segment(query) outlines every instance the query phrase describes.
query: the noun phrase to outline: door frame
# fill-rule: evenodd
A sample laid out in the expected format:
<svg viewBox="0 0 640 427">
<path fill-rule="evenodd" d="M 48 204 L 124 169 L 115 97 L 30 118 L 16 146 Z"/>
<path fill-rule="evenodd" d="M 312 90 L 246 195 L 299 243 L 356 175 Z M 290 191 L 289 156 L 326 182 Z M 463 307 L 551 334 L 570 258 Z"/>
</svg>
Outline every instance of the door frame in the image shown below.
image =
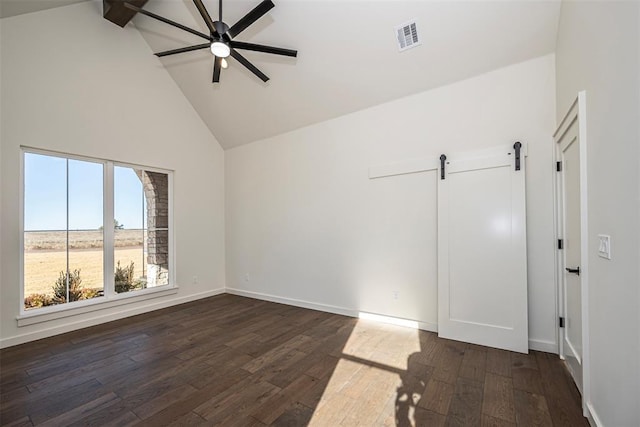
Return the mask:
<svg viewBox="0 0 640 427">
<path fill-rule="evenodd" d="M 582 324 L 582 398 L 583 416 L 589 416 L 588 404 L 590 400 L 590 369 L 589 314 L 589 294 L 588 290 L 589 274 L 588 259 L 589 249 L 588 210 L 587 152 L 586 99 L 586 91 L 580 91 L 577 97 L 559 124 L 553 136 L 554 170 L 555 172 L 557 163 L 560 159 L 559 141 L 572 124 L 577 121 L 578 129 L 580 168 L 580 232 L 581 236 L 580 259 L 580 269 Z M 555 264 L 556 306 L 557 318 L 567 316 L 564 312 L 564 303 L 563 282 L 564 268 L 561 250 L 555 245 L 556 249 Z M 553 176 L 555 206 L 554 213 L 555 239 L 563 238 L 562 197 L 561 180 L 557 172 Z M 556 334 L 558 345 L 558 355 L 564 360 L 564 350 L 562 332 L 558 322 L 557 324 Z"/>
</svg>

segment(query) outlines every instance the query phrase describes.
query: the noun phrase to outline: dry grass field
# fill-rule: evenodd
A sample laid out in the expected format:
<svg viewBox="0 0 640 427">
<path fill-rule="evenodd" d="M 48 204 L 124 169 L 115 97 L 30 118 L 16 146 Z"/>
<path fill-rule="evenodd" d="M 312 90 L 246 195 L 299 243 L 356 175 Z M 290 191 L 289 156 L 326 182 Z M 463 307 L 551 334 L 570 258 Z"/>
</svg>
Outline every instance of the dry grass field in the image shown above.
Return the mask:
<svg viewBox="0 0 640 427">
<path fill-rule="evenodd" d="M 25 242 L 24 243 L 26 251 L 41 250 L 66 250 L 66 231 L 30 231 L 25 233 Z M 102 231 L 96 230 L 69 231 L 69 243 L 70 249 L 78 249 L 101 248 L 103 240 L 103 235 Z M 127 247 L 142 246 L 147 231 L 139 230 L 115 230 L 115 247 Z"/>
<path fill-rule="evenodd" d="M 24 272 L 25 282 L 25 296 L 36 293 L 52 295 L 52 288 L 59 276 L 60 272 L 66 270 L 67 254 L 65 250 L 66 244 L 66 232 L 25 232 Z M 86 288 L 101 288 L 103 284 L 103 268 L 102 233 L 98 231 L 70 232 L 69 269 L 81 269 L 82 286 Z M 143 265 L 144 259 L 142 230 L 116 230 L 115 262 L 120 261 L 122 266 L 127 266 L 133 261 L 135 266 L 135 277 L 143 276 Z"/>
</svg>

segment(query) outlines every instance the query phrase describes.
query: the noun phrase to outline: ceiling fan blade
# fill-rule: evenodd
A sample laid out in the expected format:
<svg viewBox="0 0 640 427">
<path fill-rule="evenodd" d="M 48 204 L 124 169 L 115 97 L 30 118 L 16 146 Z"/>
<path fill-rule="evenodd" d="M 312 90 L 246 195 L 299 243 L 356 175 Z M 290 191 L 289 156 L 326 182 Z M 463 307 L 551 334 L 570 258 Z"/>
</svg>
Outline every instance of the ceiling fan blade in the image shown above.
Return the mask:
<svg viewBox="0 0 640 427">
<path fill-rule="evenodd" d="M 214 25 L 213 21 L 201 0 L 193 0 L 194 3 L 199 12 L 206 24 L 212 34 L 217 37 L 219 36 Z"/>
<path fill-rule="evenodd" d="M 267 53 L 280 55 L 293 57 L 297 57 L 297 51 L 289 49 L 275 47 L 243 42 L 237 41 L 230 41 L 230 47 L 234 48 Z"/>
<path fill-rule="evenodd" d="M 252 72 L 257 76 L 264 82 L 268 82 L 269 78 L 250 62 L 234 49 L 231 49 L 230 55 Z"/>
<path fill-rule="evenodd" d="M 248 13 L 229 29 L 228 32 L 232 38 L 236 36 L 253 23 L 265 14 L 271 9 L 275 6 L 272 0 L 263 0 L 261 3 Z"/>
<path fill-rule="evenodd" d="M 211 82 L 216 83 L 220 81 L 220 76 L 221 68 L 222 58 L 216 56 L 214 61 L 213 78 Z"/>
<path fill-rule="evenodd" d="M 203 43 L 205 44 L 201 44 L 187 47 L 170 50 L 155 53 L 156 56 L 161 57 L 187 52 L 203 49 L 208 48 L 210 48 L 211 43 Z"/>
<path fill-rule="evenodd" d="M 210 36 L 190 28 L 183 25 L 160 16 L 148 11 L 147 11 L 129 3 L 125 2 L 124 6 L 136 12 L 150 17 L 190 33 L 208 40 L 211 40 Z"/>
</svg>

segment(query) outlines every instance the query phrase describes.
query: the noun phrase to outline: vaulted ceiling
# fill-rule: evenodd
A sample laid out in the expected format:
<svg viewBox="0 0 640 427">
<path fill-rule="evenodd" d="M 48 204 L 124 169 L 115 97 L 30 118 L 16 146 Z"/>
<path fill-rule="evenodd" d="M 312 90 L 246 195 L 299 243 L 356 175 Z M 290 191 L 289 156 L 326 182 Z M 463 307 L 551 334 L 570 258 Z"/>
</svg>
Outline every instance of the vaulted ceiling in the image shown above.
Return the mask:
<svg viewBox="0 0 640 427">
<path fill-rule="evenodd" d="M 207 49 L 158 59 L 222 145 L 229 148 L 286 132 L 415 93 L 447 84 L 554 51 L 561 0 L 539 1 L 440 1 L 364 0 L 339 1 L 327 0 L 274 0 L 276 7 L 236 38 L 243 41 L 297 49 L 299 53 L 296 59 L 255 52 L 242 51 L 244 56 L 272 79 L 265 84 L 230 57 L 229 68 L 222 71 L 220 84 L 212 84 L 212 55 Z M 130 25 L 135 25 L 154 52 L 203 43 L 201 38 L 138 14 Z M 191 0 L 149 0 L 145 9 L 203 32 L 209 32 Z M 398 51 L 394 26 L 416 19 L 422 45 L 403 52 Z M 261 1 L 227 0 L 223 4 L 224 21 L 231 25 Z M 218 17 L 218 0 L 203 0 L 214 20 Z"/>
<path fill-rule="evenodd" d="M 0 18 L 14 16 L 49 9 L 65 6 L 75 3 L 79 3 L 86 0 L 0 0 Z"/>
</svg>

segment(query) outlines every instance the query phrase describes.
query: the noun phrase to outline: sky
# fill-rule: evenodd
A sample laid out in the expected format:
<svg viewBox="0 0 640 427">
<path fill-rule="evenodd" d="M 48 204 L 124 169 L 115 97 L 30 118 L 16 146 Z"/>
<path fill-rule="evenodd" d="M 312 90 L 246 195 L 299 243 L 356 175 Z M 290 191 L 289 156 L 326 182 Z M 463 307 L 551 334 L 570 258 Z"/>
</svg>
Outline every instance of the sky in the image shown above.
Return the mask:
<svg viewBox="0 0 640 427">
<path fill-rule="evenodd" d="M 25 193 L 24 226 L 25 231 L 42 230 L 67 230 L 67 161 L 68 163 L 68 191 L 69 207 L 68 212 L 69 230 L 95 230 L 103 225 L 103 164 L 48 156 L 25 152 L 24 162 L 25 178 Z M 141 182 L 132 168 L 114 166 L 114 197 L 115 219 L 127 229 L 142 229 L 144 219 L 143 192 Z"/>
</svg>

